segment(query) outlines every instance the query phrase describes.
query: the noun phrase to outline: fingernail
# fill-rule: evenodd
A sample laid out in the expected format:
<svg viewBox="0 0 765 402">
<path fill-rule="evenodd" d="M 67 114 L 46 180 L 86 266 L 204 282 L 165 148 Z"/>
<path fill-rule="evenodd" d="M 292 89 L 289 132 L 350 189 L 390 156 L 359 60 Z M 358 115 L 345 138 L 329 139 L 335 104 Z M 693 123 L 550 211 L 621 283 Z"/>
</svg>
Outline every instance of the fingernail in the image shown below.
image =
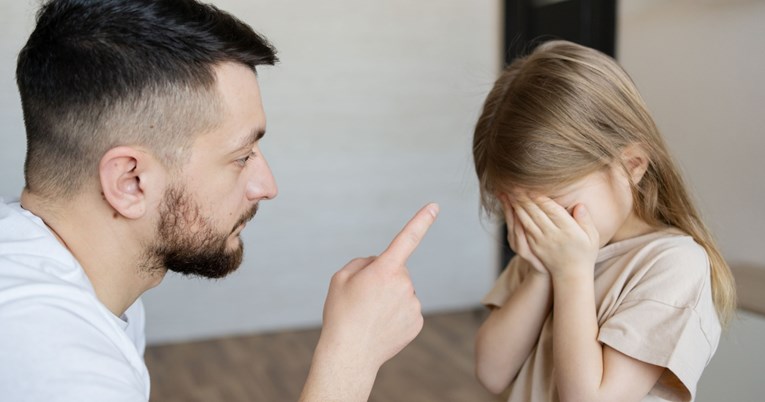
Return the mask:
<svg viewBox="0 0 765 402">
<path fill-rule="evenodd" d="M 439 205 L 434 203 L 434 204 L 429 205 L 428 210 L 428 211 L 435 219 L 438 215 L 439 211 L 440 210 Z"/>
</svg>

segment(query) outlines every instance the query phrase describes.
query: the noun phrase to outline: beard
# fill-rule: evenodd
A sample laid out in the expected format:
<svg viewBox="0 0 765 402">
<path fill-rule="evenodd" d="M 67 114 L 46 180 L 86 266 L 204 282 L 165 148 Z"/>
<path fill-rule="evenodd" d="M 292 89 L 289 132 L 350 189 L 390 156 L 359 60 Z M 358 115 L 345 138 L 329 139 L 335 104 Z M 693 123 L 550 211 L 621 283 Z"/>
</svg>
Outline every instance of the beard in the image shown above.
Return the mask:
<svg viewBox="0 0 765 402">
<path fill-rule="evenodd" d="M 208 278 L 223 278 L 239 267 L 243 259 L 243 245 L 241 239 L 233 250 L 228 248 L 229 237 L 242 225 L 254 217 L 257 211 L 257 204 L 241 217 L 228 233 L 217 231 L 208 218 L 204 217 L 198 204 L 180 188 L 173 187 L 166 190 L 160 209 L 160 217 L 156 230 L 157 234 L 155 244 L 149 246 L 146 251 L 145 266 L 150 272 L 158 270 L 176 272 L 184 275 Z"/>
</svg>

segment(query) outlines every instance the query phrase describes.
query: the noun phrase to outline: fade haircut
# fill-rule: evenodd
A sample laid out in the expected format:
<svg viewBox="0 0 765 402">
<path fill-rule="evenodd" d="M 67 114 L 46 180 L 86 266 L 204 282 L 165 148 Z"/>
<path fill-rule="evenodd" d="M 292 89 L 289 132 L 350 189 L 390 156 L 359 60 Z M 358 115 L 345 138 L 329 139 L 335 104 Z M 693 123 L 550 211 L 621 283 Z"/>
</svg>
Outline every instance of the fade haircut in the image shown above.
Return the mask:
<svg viewBox="0 0 765 402">
<path fill-rule="evenodd" d="M 276 52 L 269 42 L 241 21 L 216 7 L 191 0 L 53 0 L 44 4 L 38 13 L 36 26 L 19 55 L 16 74 L 22 105 L 27 137 L 27 152 L 24 170 L 27 190 L 48 197 L 71 199 L 88 181 L 97 179 L 100 160 L 109 149 L 122 145 L 145 147 L 169 167 L 178 167 L 196 137 L 215 128 L 219 124 L 222 105 L 215 89 L 215 66 L 225 62 L 237 62 L 254 69 L 259 65 L 272 65 L 277 62 Z"/>
</svg>

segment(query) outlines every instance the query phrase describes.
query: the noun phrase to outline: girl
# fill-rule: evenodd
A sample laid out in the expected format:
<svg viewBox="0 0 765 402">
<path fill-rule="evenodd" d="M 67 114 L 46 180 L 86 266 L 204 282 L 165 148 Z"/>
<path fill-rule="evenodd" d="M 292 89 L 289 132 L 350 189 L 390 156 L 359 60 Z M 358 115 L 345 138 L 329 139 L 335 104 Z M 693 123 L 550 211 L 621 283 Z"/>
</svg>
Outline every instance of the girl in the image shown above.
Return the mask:
<svg viewBox="0 0 765 402">
<path fill-rule="evenodd" d="M 664 142 L 633 82 L 614 60 L 594 50 L 568 42 L 556 41 L 541 45 L 533 53 L 512 63 L 501 75 L 486 100 L 474 134 L 473 152 L 484 206 L 489 213 L 502 213 L 508 226 L 508 242 L 516 254 L 483 302 L 493 310 L 476 335 L 477 377 L 493 393 L 506 392 L 508 401 L 693 401 L 699 377 L 715 352 L 722 327 L 736 308 L 733 277 L 694 206 Z"/>
</svg>

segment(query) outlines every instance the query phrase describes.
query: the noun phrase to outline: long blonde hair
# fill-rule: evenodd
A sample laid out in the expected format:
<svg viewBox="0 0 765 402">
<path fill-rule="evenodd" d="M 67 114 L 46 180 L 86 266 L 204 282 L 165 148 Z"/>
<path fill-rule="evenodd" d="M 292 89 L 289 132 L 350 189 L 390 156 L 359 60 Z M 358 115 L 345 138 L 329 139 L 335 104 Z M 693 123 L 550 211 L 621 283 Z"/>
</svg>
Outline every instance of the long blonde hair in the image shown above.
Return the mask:
<svg viewBox="0 0 765 402">
<path fill-rule="evenodd" d="M 552 41 L 541 45 L 528 56 L 517 59 L 503 71 L 487 98 L 475 129 L 473 144 L 474 161 L 481 191 L 482 205 L 490 214 L 501 211 L 496 195 L 517 186 L 532 188 L 554 188 L 574 181 L 614 163 L 622 164 L 620 156 L 625 147 L 636 144 L 643 148 L 649 159 L 647 171 L 639 182 L 632 185 L 635 214 L 652 226 L 671 225 L 687 233 L 706 250 L 710 260 L 713 298 L 721 323 L 727 324 L 735 311 L 736 298 L 733 276 L 695 207 L 664 140 L 630 77 L 613 59 L 595 50 L 565 41 Z"/>
</svg>

